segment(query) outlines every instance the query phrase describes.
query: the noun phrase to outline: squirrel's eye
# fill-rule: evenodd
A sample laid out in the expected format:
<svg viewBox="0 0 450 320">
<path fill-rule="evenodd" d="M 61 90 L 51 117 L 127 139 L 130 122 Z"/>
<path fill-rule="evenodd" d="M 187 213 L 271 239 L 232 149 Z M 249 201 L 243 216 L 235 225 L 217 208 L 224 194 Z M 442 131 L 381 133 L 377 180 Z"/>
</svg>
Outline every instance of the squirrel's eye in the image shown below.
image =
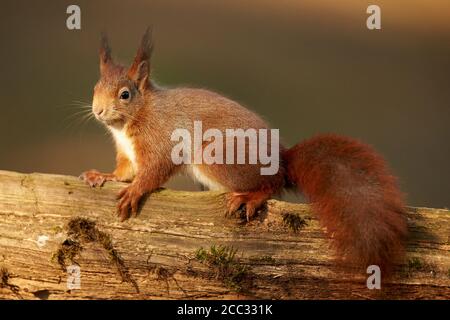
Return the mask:
<svg viewBox="0 0 450 320">
<path fill-rule="evenodd" d="M 120 98 L 120 99 L 125 100 L 129 99 L 130 95 L 129 91 L 125 90 L 122 93 L 121 91 Z"/>
</svg>

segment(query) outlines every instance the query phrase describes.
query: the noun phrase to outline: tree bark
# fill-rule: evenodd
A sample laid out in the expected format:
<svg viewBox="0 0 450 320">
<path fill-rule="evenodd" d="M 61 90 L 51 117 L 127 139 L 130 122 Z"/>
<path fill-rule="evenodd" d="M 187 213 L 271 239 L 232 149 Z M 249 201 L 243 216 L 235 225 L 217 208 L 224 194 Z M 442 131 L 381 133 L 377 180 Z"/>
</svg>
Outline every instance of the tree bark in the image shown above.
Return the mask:
<svg viewBox="0 0 450 320">
<path fill-rule="evenodd" d="M 368 275 L 338 268 L 333 257 L 333 250 L 329 248 L 330 240 L 307 205 L 271 200 L 257 218 L 248 223 L 237 217 L 224 217 L 224 194 L 213 192 L 190 192 L 162 190 L 153 193 L 145 199 L 138 216 L 121 223 L 116 216 L 116 194 L 125 184 L 107 182 L 103 188 L 90 188 L 75 177 L 34 173 L 30 175 L 0 170 L 0 298 L 15 299 L 225 299 L 233 298 L 282 299 L 450 299 L 450 212 L 444 209 L 408 208 L 409 237 L 405 264 L 398 266 L 395 276 L 387 281 L 382 280 L 381 290 L 368 290 L 366 283 Z M 81 284 L 78 290 L 71 287 L 73 278 L 70 266 L 79 266 Z M 230 253 L 231 247 L 237 251 L 234 257 Z"/>
</svg>

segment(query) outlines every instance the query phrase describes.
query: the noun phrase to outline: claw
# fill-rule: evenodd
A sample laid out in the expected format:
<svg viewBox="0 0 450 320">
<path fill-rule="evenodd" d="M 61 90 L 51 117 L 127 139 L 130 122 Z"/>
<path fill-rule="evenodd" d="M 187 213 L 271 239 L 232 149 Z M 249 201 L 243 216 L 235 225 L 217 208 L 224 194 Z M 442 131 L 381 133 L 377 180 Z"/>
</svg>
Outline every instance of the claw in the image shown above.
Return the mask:
<svg viewBox="0 0 450 320">
<path fill-rule="evenodd" d="M 257 211 L 264 203 L 270 196 L 270 194 L 262 192 L 248 192 L 246 193 L 232 193 L 227 196 L 227 207 L 226 216 L 231 215 L 238 211 L 241 206 L 245 205 L 246 220 L 248 222 L 253 218 Z"/>
<path fill-rule="evenodd" d="M 121 190 L 117 196 L 118 201 L 117 208 L 117 213 L 120 218 L 122 222 L 129 218 L 131 216 L 136 217 L 138 212 L 139 206 L 139 202 L 142 197 L 143 193 L 136 189 L 136 187 L 132 184 L 127 187 Z"/>
<path fill-rule="evenodd" d="M 243 198 L 235 194 L 228 196 L 227 205 L 226 217 L 231 216 L 236 212 L 238 211 L 242 204 L 245 204 L 245 202 Z"/>
</svg>

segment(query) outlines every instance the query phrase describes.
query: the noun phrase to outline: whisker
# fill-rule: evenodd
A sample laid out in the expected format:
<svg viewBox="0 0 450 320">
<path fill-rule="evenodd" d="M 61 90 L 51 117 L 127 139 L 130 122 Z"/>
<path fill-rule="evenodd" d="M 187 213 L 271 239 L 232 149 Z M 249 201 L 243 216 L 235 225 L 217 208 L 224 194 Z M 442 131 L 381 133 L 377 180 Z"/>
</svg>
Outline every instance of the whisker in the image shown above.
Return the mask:
<svg viewBox="0 0 450 320">
<path fill-rule="evenodd" d="M 127 114 L 124 112 L 120 110 L 115 109 L 115 113 L 116 112 L 120 115 L 130 120 L 137 121 L 137 118 L 131 115 Z"/>
<path fill-rule="evenodd" d="M 88 109 L 84 109 L 73 113 L 66 117 L 63 121 L 64 122 L 69 122 L 67 126 L 66 125 L 66 129 L 70 129 L 72 127 L 76 126 L 80 126 L 80 128 L 83 124 L 88 122 L 93 116 L 92 111 Z"/>
<path fill-rule="evenodd" d="M 70 103 L 66 105 L 62 105 L 56 106 L 56 108 L 71 109 L 89 109 L 93 107 L 90 105 L 85 105 L 87 104 L 82 105 Z"/>
<path fill-rule="evenodd" d="M 72 100 L 72 102 L 84 105 L 90 105 L 90 103 L 82 100 Z"/>
<path fill-rule="evenodd" d="M 81 120 L 79 124 L 79 127 L 80 125 L 82 132 L 84 128 L 90 120 L 94 118 L 93 114 L 91 112 L 90 114 L 84 115 Z"/>
<path fill-rule="evenodd" d="M 83 116 L 90 114 L 92 112 L 89 110 L 81 110 L 76 112 L 75 112 L 67 116 L 64 120 L 64 121 L 69 120 L 76 117 Z"/>
<path fill-rule="evenodd" d="M 92 108 L 92 106 L 87 104 L 80 104 L 72 103 L 69 105 L 82 108 Z"/>
</svg>

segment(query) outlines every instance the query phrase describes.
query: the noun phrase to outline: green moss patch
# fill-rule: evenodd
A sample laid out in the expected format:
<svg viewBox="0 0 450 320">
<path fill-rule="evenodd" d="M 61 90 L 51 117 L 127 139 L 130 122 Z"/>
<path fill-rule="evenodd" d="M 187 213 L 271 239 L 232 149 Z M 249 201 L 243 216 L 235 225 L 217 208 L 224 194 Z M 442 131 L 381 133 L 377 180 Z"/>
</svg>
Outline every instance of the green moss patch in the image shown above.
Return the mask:
<svg viewBox="0 0 450 320">
<path fill-rule="evenodd" d="M 263 255 L 265 256 L 262 256 L 253 260 L 257 261 L 261 263 L 268 264 L 275 264 L 276 262 L 276 261 L 273 257 L 268 255 Z"/>
<path fill-rule="evenodd" d="M 307 222 L 302 217 L 297 214 L 293 213 L 283 213 L 283 223 L 291 230 L 295 232 L 297 232 L 305 226 L 307 225 Z"/>
<path fill-rule="evenodd" d="M 430 273 L 431 275 L 435 275 L 436 273 L 436 267 L 432 264 L 428 263 L 417 257 L 412 257 L 414 258 L 410 258 L 404 266 L 402 270 L 401 274 L 406 277 L 411 277 L 413 273 L 420 272 Z"/>
<path fill-rule="evenodd" d="M 249 268 L 246 266 L 241 264 L 236 257 L 237 250 L 232 247 L 219 245 L 214 245 L 207 249 L 201 248 L 196 251 L 195 255 L 195 259 L 209 267 L 214 273 L 215 277 L 223 282 L 228 287 L 239 292 L 247 288 L 248 288 L 250 279 L 249 274 Z"/>
</svg>

